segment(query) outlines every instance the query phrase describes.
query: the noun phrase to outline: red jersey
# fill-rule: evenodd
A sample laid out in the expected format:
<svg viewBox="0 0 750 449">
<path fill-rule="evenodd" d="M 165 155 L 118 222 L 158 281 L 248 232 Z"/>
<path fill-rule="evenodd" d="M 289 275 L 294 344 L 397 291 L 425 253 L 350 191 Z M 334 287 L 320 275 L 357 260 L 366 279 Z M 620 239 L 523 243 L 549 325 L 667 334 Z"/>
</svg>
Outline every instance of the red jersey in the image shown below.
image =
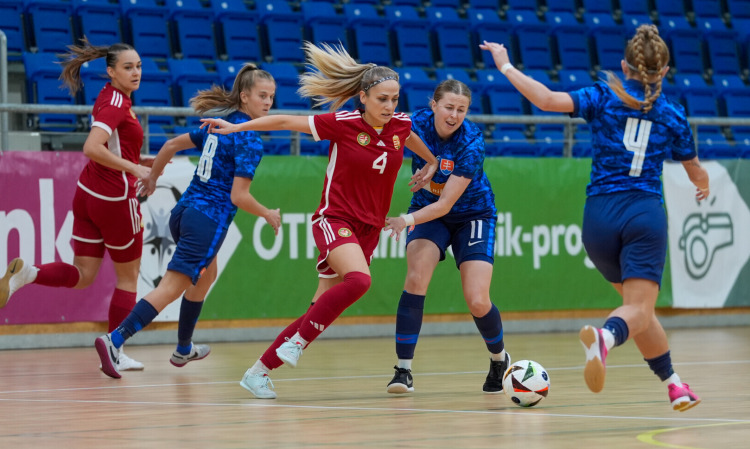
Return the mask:
<svg viewBox="0 0 750 449">
<path fill-rule="evenodd" d="M 141 149 L 143 141 L 143 130 L 140 123 L 131 109 L 132 103 L 130 97 L 114 87 L 108 82 L 99 93 L 92 112 L 91 126 L 104 129 L 110 136 L 105 146 L 114 154 L 134 163 L 139 163 Z M 90 160 L 79 177 L 78 184 L 84 191 L 99 198 L 114 201 L 135 197 L 135 186 L 136 178 L 128 173 L 109 168 Z"/>
<path fill-rule="evenodd" d="M 411 119 L 405 113 L 395 113 L 392 118 L 383 128 L 380 134 L 363 120 L 360 112 L 339 111 L 339 112 L 310 116 L 309 123 L 314 140 L 330 140 L 329 159 L 320 205 L 313 217 L 313 222 L 323 215 L 353 220 L 379 227 L 384 226 L 386 217 L 389 210 L 394 186 L 398 172 L 402 166 L 404 145 L 411 132 Z"/>
</svg>

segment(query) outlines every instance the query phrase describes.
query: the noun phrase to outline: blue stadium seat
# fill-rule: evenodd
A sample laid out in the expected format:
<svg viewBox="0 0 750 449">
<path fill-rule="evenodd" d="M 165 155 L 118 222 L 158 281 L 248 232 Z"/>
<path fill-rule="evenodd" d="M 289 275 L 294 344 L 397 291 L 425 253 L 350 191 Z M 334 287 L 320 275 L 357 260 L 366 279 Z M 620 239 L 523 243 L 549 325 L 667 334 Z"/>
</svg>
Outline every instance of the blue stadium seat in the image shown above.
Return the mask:
<svg viewBox="0 0 750 449">
<path fill-rule="evenodd" d="M 430 6 L 435 7 L 443 7 L 457 9 L 461 7 L 463 2 L 462 0 L 430 0 Z"/>
<path fill-rule="evenodd" d="M 170 74 L 166 69 L 162 70 L 152 58 L 146 57 L 142 57 L 142 75 L 139 89 L 133 92 L 133 100 L 135 105 L 139 106 L 162 107 L 170 107 L 174 106 L 172 98 L 172 78 Z M 156 123 L 165 126 L 170 126 L 174 124 L 174 118 L 171 116 L 149 116 L 149 123 Z"/>
<path fill-rule="evenodd" d="M 589 70 L 591 67 L 591 59 L 587 29 L 584 25 L 578 23 L 575 17 L 572 13 L 564 11 L 547 12 L 548 33 L 552 36 L 552 47 L 554 50 L 556 63 L 561 69 L 582 70 Z"/>
<path fill-rule="evenodd" d="M 212 9 L 204 5 L 198 0 L 166 0 L 170 13 L 169 17 L 174 54 L 187 59 L 195 59 L 214 60 L 217 56 L 216 46 L 213 31 L 214 16 Z"/>
<path fill-rule="evenodd" d="M 540 149 L 535 144 L 529 141 L 523 131 L 514 129 L 507 129 L 497 128 L 491 133 L 491 138 L 486 142 L 485 151 L 487 156 L 530 156 L 534 157 L 538 155 Z"/>
<path fill-rule="evenodd" d="M 220 84 L 221 82 L 217 73 L 208 71 L 204 65 L 200 60 L 192 59 L 183 59 L 179 60 L 170 58 L 167 63 L 172 79 L 172 84 L 175 94 L 176 106 L 190 107 L 189 100 L 195 95 L 198 90 L 204 90 L 208 89 L 214 84 Z"/>
<path fill-rule="evenodd" d="M 628 38 L 625 27 L 617 25 L 612 17 L 608 15 L 602 15 L 584 14 L 584 20 L 589 29 L 589 35 L 593 42 L 594 54 L 597 66 L 603 70 L 612 70 L 617 71 L 621 69 L 620 63 L 623 58 L 624 49 Z"/>
<path fill-rule="evenodd" d="M 508 24 L 500 20 L 497 10 L 481 9 L 469 9 L 468 16 L 471 27 L 471 31 L 473 40 L 473 47 L 477 53 L 475 55 L 475 60 L 480 62 L 486 67 L 495 67 L 494 61 L 489 51 L 482 51 L 477 47 L 484 41 L 503 43 L 508 49 L 512 48 L 512 42 Z"/>
<path fill-rule="evenodd" d="M 700 31 L 694 29 L 676 28 L 666 28 L 663 37 L 670 49 L 673 67 L 679 72 L 684 73 L 703 73 L 705 70 L 703 52 L 703 40 Z"/>
<path fill-rule="evenodd" d="M 257 62 L 261 61 L 261 56 L 258 27 L 259 18 L 256 11 L 248 9 L 243 0 L 214 0 L 212 6 L 214 11 L 216 31 L 220 52 L 229 60 L 241 60 Z"/>
<path fill-rule="evenodd" d="M 514 13 L 520 11 L 530 11 L 535 13 L 537 9 L 537 0 L 505 0 L 506 6 L 507 6 L 508 14 Z"/>
<path fill-rule="evenodd" d="M 723 109 L 723 116 L 738 118 L 750 118 L 750 89 L 746 89 L 745 91 L 733 91 L 727 94 L 722 97 Z M 734 133 L 750 134 L 750 126 L 733 126 L 732 129 Z"/>
<path fill-rule="evenodd" d="M 640 25 L 646 25 L 655 23 L 654 22 L 649 14 L 622 14 L 621 19 L 626 30 L 626 33 L 628 37 L 632 36 Z"/>
<path fill-rule="evenodd" d="M 148 57 L 165 59 L 171 57 L 170 35 L 168 29 L 169 10 L 164 6 L 160 5 L 156 0 L 129 0 L 120 2 L 122 11 L 123 23 L 123 30 L 126 41 L 130 42 L 137 50 L 141 57 Z"/>
<path fill-rule="evenodd" d="M 692 0 L 693 11 L 697 19 L 698 18 L 710 18 L 721 17 L 723 13 L 720 1 L 714 0 Z"/>
<path fill-rule="evenodd" d="M 740 153 L 736 147 L 732 145 L 722 134 L 710 133 L 700 130 L 703 129 L 699 127 L 698 136 L 698 154 L 701 159 L 715 159 L 736 158 L 740 157 Z"/>
<path fill-rule="evenodd" d="M 95 45 L 109 45 L 123 41 L 121 30 L 121 12 L 118 4 L 112 3 L 108 0 L 73 0 L 72 3 L 77 24 L 76 26 L 77 30 L 76 34 L 79 38 L 86 36 L 91 43 Z"/>
<path fill-rule="evenodd" d="M 221 83 L 227 90 L 231 90 L 237 75 L 242 68 L 245 62 L 236 60 L 224 61 L 216 61 L 216 67 Z"/>
<path fill-rule="evenodd" d="M 468 20 L 459 18 L 455 9 L 444 7 L 436 7 L 432 6 L 425 9 L 428 20 L 431 22 L 431 30 L 435 39 L 436 45 L 439 55 L 439 59 L 444 67 L 461 67 L 470 68 L 474 65 L 472 44 L 470 34 L 470 26 Z"/>
<path fill-rule="evenodd" d="M 665 17 L 680 17 L 685 18 L 687 13 L 684 0 L 655 0 L 655 7 L 662 25 Z"/>
<path fill-rule="evenodd" d="M 67 46 L 73 43 L 72 21 L 73 9 L 71 4 L 55 0 L 24 0 L 24 15 L 26 19 L 26 28 L 30 33 L 28 37 L 29 47 L 34 49 L 38 52 L 63 53 L 67 51 Z"/>
<path fill-rule="evenodd" d="M 354 4 L 363 4 L 378 5 L 380 2 L 380 0 L 349 0 L 348 4 L 349 3 Z"/>
<path fill-rule="evenodd" d="M 396 59 L 404 66 L 430 67 L 434 65 L 431 42 L 430 23 L 425 19 L 420 17 L 414 7 L 406 6 L 388 5 L 384 9 L 391 33 L 391 39 L 398 55 Z"/>
<path fill-rule="evenodd" d="M 392 64 L 391 49 L 388 37 L 388 24 L 385 18 L 380 17 L 372 5 L 365 4 L 345 3 L 344 8 L 344 14 L 346 18 L 347 28 L 351 36 L 354 50 L 353 56 L 363 63 L 372 63 L 388 66 Z"/>
<path fill-rule="evenodd" d="M 334 8 L 332 3 L 320 1 L 307 1 L 300 4 L 306 30 L 307 39 L 317 44 L 322 43 L 327 43 L 334 46 L 340 42 L 347 48 L 349 47 L 346 37 L 346 19 L 342 14 L 338 14 Z"/>
<path fill-rule="evenodd" d="M 426 72 L 421 67 L 403 67 L 395 69 L 399 76 L 399 81 L 401 85 L 401 92 L 399 106 L 399 110 L 403 112 L 413 112 L 420 108 L 429 107 L 429 102 L 432 98 L 436 83 L 430 79 Z"/>
<path fill-rule="evenodd" d="M 611 0 L 582 0 L 582 4 L 585 14 L 606 14 L 612 17 L 614 10 Z"/>
<path fill-rule="evenodd" d="M 736 74 L 740 72 L 740 62 L 738 45 L 733 35 L 729 34 L 712 34 L 705 36 L 706 52 L 710 60 L 710 66 L 713 73 L 728 74 Z"/>
<path fill-rule="evenodd" d="M 300 97 L 297 93 L 299 85 L 299 74 L 296 67 L 292 63 L 284 62 L 279 62 L 275 63 L 267 63 L 262 65 L 261 68 L 267 71 L 274 77 L 277 87 L 275 99 L 275 108 L 280 109 L 307 110 L 311 108 L 309 99 Z"/>
<path fill-rule="evenodd" d="M 303 33 L 303 20 L 300 14 L 293 12 L 289 3 L 284 0 L 261 0 L 256 3 L 256 9 L 259 13 L 261 27 L 267 39 L 266 44 L 265 59 L 275 62 L 301 62 L 304 58 L 302 47 Z"/>
<path fill-rule="evenodd" d="M 551 12 L 560 12 L 575 13 L 578 8 L 576 0 L 546 0 L 547 9 L 548 13 Z"/>
<path fill-rule="evenodd" d="M 625 1 L 620 1 L 620 9 L 623 15 L 649 16 L 651 12 L 649 4 L 649 0 L 629 0 Z"/>
<path fill-rule="evenodd" d="M 480 8 L 499 10 L 500 6 L 500 0 L 467 0 L 468 8 L 469 10 L 473 9 Z"/>
<path fill-rule="evenodd" d="M 560 87 L 564 91 L 568 92 L 592 85 L 593 81 L 589 72 L 585 70 L 569 70 L 563 69 L 558 72 Z"/>
<path fill-rule="evenodd" d="M 23 4 L 15 0 L 0 0 L 0 29 L 6 34 L 8 57 L 9 61 L 20 61 L 22 58 L 22 54 L 26 49 L 25 29 L 23 21 Z"/>
<path fill-rule="evenodd" d="M 148 126 L 149 135 L 148 144 L 148 149 L 149 153 L 153 154 L 157 153 L 166 142 L 169 138 L 164 128 L 159 124 L 153 123 L 149 123 Z"/>
<path fill-rule="evenodd" d="M 552 55 L 549 35 L 548 34 L 549 25 L 541 22 L 534 11 L 528 10 L 516 11 L 512 10 L 508 12 L 508 19 L 518 52 L 521 60 L 515 62 L 521 64 L 524 69 L 553 69 Z"/>
<path fill-rule="evenodd" d="M 537 130 L 534 134 L 534 139 L 535 143 L 538 148 L 538 155 L 542 157 L 562 157 L 563 155 L 565 144 L 565 138 L 563 130 Z"/>
<path fill-rule="evenodd" d="M 76 103 L 75 98 L 70 96 L 67 89 L 63 90 L 59 78 L 61 71 L 60 65 L 56 64 L 57 58 L 52 53 L 24 53 L 23 57 L 26 80 L 26 103 L 73 105 Z M 43 113 L 37 116 L 37 120 L 39 129 L 46 131 L 68 132 L 76 130 L 78 121 L 76 115 Z"/>
<path fill-rule="evenodd" d="M 263 148 L 264 154 L 274 154 L 272 155 L 290 154 L 291 134 L 289 131 L 271 131 L 269 132 L 261 132 L 261 137 L 263 140 Z"/>
<path fill-rule="evenodd" d="M 517 116 L 526 114 L 525 109 L 524 100 L 520 93 L 516 91 L 492 90 L 488 90 L 485 94 L 488 104 L 489 114 L 496 115 L 504 115 Z M 496 129 L 507 130 L 512 130 L 523 131 L 526 125 L 516 123 L 500 123 L 496 125 Z"/>
<path fill-rule="evenodd" d="M 732 23 L 738 18 L 750 18 L 750 0 L 727 0 L 727 8 L 728 12 L 731 17 Z"/>
<path fill-rule="evenodd" d="M 81 91 L 83 100 L 83 104 L 92 105 L 94 104 L 99 93 L 104 86 L 109 80 L 107 75 L 105 58 L 100 58 L 83 63 L 80 69 L 80 74 L 82 85 Z"/>
<path fill-rule="evenodd" d="M 422 0 L 391 0 L 390 4 L 396 6 L 421 7 L 422 5 Z"/>
<path fill-rule="evenodd" d="M 719 96 L 725 96 L 733 93 L 744 94 L 750 87 L 746 86 L 741 78 L 738 74 L 715 74 L 713 77 L 713 84 L 715 87 Z"/>
</svg>

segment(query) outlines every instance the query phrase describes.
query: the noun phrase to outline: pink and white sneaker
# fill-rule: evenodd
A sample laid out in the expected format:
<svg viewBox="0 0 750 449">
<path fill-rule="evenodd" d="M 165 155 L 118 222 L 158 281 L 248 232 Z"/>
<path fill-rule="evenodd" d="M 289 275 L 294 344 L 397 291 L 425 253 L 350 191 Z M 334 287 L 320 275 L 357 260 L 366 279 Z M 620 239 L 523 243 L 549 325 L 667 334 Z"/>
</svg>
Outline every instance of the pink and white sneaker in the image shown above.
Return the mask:
<svg viewBox="0 0 750 449">
<path fill-rule="evenodd" d="M 693 393 L 688 384 L 682 383 L 680 387 L 675 384 L 668 384 L 669 397 L 673 410 L 683 412 L 699 404 L 702 400 L 694 393 Z"/>
<path fill-rule="evenodd" d="M 584 370 L 584 378 L 588 387 L 592 392 L 597 393 L 603 389 L 606 374 L 605 361 L 608 351 L 604 343 L 601 329 L 586 324 L 579 333 L 579 338 L 584 348 L 586 355 L 586 362 Z"/>
</svg>

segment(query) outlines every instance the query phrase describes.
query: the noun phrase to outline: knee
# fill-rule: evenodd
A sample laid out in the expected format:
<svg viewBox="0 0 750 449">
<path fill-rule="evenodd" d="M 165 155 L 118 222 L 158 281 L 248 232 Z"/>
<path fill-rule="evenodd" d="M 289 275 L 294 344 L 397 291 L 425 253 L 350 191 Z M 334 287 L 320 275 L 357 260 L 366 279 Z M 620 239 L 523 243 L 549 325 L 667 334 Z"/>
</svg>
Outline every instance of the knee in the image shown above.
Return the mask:
<svg viewBox="0 0 750 449">
<path fill-rule="evenodd" d="M 344 277 L 344 281 L 348 283 L 354 291 L 361 295 L 362 295 L 368 291 L 371 285 L 371 276 L 367 274 L 360 272 L 349 272 Z"/>
<path fill-rule="evenodd" d="M 479 296 L 475 296 L 471 297 L 467 297 L 466 302 L 471 314 L 476 317 L 480 318 L 485 316 L 489 312 L 492 307 L 491 301 L 487 298 Z"/>
</svg>

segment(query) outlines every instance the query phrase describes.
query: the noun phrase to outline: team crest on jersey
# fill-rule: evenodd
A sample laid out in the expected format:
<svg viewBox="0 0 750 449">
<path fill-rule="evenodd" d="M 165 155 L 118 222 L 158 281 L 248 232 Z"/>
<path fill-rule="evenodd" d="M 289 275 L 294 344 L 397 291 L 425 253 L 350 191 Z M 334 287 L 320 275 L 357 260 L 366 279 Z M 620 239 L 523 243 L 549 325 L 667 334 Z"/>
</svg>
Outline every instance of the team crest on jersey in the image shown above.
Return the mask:
<svg viewBox="0 0 750 449">
<path fill-rule="evenodd" d="M 136 114 L 134 113 L 132 109 L 129 110 L 131 117 L 135 120 L 137 120 Z"/>
<path fill-rule="evenodd" d="M 344 238 L 347 238 L 351 236 L 352 235 L 352 231 L 350 229 L 346 228 L 340 228 L 338 231 L 338 235 Z"/>
<path fill-rule="evenodd" d="M 399 150 L 400 148 L 400 140 L 398 136 L 394 134 L 393 139 L 393 143 L 396 150 Z"/>
<path fill-rule="evenodd" d="M 439 157 L 439 169 L 442 174 L 446 175 L 450 175 L 452 172 L 454 168 L 454 163 L 452 160 Z"/>
<path fill-rule="evenodd" d="M 360 132 L 357 137 L 357 141 L 360 145 L 365 146 L 366 146 L 370 143 L 371 139 L 369 135 L 368 134 L 364 132 Z"/>
</svg>

